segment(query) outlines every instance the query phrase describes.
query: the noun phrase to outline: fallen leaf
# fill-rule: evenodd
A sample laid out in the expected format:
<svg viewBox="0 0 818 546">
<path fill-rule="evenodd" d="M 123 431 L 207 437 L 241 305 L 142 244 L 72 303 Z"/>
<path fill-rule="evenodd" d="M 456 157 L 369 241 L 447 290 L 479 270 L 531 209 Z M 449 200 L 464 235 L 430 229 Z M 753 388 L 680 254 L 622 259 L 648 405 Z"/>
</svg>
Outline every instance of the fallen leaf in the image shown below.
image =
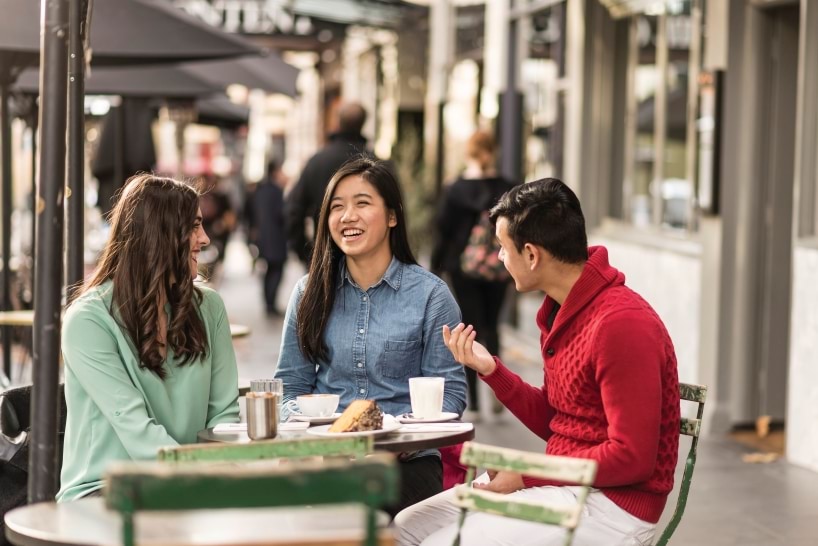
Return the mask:
<svg viewBox="0 0 818 546">
<path fill-rule="evenodd" d="M 777 460 L 780 456 L 780 454 L 772 452 L 758 452 L 754 453 L 750 453 L 742 455 L 742 459 L 744 463 L 759 464 L 766 464 L 771 463 Z"/>
</svg>

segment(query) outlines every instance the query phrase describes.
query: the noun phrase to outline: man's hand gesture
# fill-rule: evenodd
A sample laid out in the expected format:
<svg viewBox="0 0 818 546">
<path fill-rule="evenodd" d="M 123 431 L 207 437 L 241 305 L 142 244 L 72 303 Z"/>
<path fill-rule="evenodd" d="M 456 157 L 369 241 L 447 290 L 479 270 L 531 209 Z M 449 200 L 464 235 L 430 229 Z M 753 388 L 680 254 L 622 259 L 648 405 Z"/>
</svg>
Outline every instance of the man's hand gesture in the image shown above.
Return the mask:
<svg viewBox="0 0 818 546">
<path fill-rule="evenodd" d="M 522 475 L 518 473 L 506 471 L 489 473 L 490 481 L 487 483 L 473 483 L 474 488 L 502 494 L 509 494 L 524 488 L 525 485 L 522 479 Z"/>
<path fill-rule="evenodd" d="M 487 349 L 479 343 L 475 342 L 476 332 L 471 325 L 467 326 L 461 323 L 451 331 L 447 325 L 443 325 L 443 338 L 447 347 L 453 355 L 456 361 L 473 369 L 481 375 L 489 375 L 495 370 L 496 366 L 494 359 Z"/>
</svg>

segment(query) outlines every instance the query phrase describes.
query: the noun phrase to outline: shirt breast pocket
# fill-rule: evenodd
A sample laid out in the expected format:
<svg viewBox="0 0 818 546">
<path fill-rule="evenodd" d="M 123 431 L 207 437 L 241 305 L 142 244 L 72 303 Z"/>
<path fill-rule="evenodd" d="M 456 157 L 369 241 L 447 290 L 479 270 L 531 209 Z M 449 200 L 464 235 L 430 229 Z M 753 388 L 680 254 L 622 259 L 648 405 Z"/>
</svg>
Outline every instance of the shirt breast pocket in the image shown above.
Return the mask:
<svg viewBox="0 0 818 546">
<path fill-rule="evenodd" d="M 385 377 L 395 379 L 402 379 L 421 375 L 422 345 L 421 341 L 417 340 L 403 341 L 385 340 L 384 350 L 378 364 L 378 372 Z"/>
</svg>

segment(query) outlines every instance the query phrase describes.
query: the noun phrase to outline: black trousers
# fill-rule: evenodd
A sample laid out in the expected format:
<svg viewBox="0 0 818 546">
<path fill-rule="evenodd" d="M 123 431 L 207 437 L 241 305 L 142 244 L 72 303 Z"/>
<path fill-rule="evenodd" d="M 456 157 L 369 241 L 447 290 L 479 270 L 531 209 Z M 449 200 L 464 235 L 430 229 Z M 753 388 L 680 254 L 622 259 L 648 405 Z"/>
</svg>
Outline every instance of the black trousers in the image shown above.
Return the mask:
<svg viewBox="0 0 818 546">
<path fill-rule="evenodd" d="M 385 507 L 384 510 L 393 518 L 403 509 L 443 491 L 442 481 L 443 473 L 442 463 L 439 457 L 430 455 L 399 462 L 400 480 L 400 499 L 396 505 Z"/>
<path fill-rule="evenodd" d="M 477 341 L 484 345 L 492 355 L 498 355 L 500 347 L 499 338 L 499 316 L 505 297 L 508 283 L 487 281 L 476 279 L 466 276 L 459 272 L 455 272 L 450 274 L 453 291 L 461 310 L 463 323 L 467 325 L 472 324 L 477 334 Z M 477 387 L 478 381 L 476 372 L 470 368 L 466 367 L 466 372 L 469 390 L 469 409 L 477 411 L 478 407 Z"/>
<path fill-rule="evenodd" d="M 278 311 L 276 306 L 277 292 L 282 279 L 284 266 L 284 262 L 267 262 L 267 265 L 263 283 L 266 310 L 268 314 L 277 313 Z"/>
</svg>

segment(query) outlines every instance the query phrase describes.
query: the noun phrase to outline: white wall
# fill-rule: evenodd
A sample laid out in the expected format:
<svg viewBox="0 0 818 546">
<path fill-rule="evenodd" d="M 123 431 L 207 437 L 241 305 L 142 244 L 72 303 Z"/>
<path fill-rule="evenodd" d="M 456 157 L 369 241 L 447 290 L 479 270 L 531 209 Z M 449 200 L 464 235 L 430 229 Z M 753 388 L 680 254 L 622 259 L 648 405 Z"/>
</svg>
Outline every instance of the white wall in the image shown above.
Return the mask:
<svg viewBox="0 0 818 546">
<path fill-rule="evenodd" d="M 604 229 L 592 237 L 591 244 L 600 244 L 607 247 L 611 264 L 625 274 L 627 285 L 641 295 L 657 312 L 666 326 L 673 341 L 677 356 L 680 382 L 699 383 L 700 327 L 700 313 L 702 266 L 697 244 L 688 241 L 659 246 L 654 243 L 631 240 L 626 237 L 614 237 Z M 667 248 L 667 246 L 677 246 L 682 248 Z"/>
<path fill-rule="evenodd" d="M 818 284 L 815 280 L 818 269 L 818 248 L 795 246 L 794 253 L 792 295 L 790 357 L 787 420 L 787 458 L 791 462 L 818 472 L 818 304 Z"/>
</svg>

